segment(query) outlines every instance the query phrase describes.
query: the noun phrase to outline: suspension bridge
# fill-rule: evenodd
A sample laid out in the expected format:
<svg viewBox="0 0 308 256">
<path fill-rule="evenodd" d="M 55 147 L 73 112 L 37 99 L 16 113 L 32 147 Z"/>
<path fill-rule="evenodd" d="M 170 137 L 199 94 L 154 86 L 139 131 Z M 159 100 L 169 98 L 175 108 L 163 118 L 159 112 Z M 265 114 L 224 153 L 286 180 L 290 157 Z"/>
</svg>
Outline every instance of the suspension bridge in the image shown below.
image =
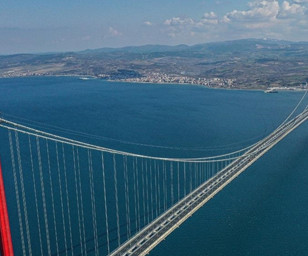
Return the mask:
<svg viewBox="0 0 308 256">
<path fill-rule="evenodd" d="M 250 146 L 227 154 L 200 158 L 169 158 L 148 156 L 115 150 L 52 134 L 2 118 L 0 118 L 1 138 L 1 146 L 7 147 L 7 154 L 2 156 L 0 170 L 0 213 L 1 255 L 130 255 L 146 255 L 176 228 L 258 159 L 285 137 L 308 119 L 308 106 L 300 114 L 294 115 L 308 92 L 306 92 L 296 107 L 284 121 L 269 135 Z M 7 202 L 5 194 L 9 194 L 14 198 L 14 202 Z"/>
</svg>

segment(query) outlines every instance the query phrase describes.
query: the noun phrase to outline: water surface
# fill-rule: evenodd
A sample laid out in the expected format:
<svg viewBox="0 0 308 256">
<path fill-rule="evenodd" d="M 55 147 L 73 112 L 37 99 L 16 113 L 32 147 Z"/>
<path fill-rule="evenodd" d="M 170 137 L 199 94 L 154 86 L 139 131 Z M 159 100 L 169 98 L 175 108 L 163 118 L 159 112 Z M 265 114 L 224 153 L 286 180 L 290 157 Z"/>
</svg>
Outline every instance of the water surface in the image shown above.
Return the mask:
<svg viewBox="0 0 308 256">
<path fill-rule="evenodd" d="M 82 81 L 77 78 L 65 77 L 0 79 L 0 110 L 5 117 L 45 130 L 111 148 L 148 155 L 175 157 L 197 157 L 218 154 L 235 150 L 255 142 L 270 132 L 283 121 L 301 97 L 300 93 L 283 92 L 276 94 L 265 94 L 261 91 L 242 91 L 216 90 L 195 86 L 112 83 L 99 80 Z M 307 213 L 308 197 L 308 125 L 304 124 L 276 146 L 196 213 L 149 254 L 152 255 L 284 255 L 308 255 L 308 217 Z M 0 146 L 0 155 L 5 154 L 6 149 Z M 8 198 L 9 207 L 15 203 Z"/>
</svg>

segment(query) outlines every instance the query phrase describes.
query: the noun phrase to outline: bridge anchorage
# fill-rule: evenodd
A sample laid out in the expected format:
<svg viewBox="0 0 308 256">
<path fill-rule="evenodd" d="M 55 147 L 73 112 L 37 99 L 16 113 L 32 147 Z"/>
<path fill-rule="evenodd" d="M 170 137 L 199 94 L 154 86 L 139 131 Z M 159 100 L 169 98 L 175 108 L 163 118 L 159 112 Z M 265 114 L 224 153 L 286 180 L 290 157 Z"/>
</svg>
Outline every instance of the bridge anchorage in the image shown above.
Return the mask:
<svg viewBox="0 0 308 256">
<path fill-rule="evenodd" d="M 3 183 L 0 167 L 0 187 L 1 255 L 92 255 L 146 255 L 160 242 L 228 184 L 285 137 L 308 119 L 308 108 L 293 118 L 295 112 L 306 96 L 307 91 L 300 102 L 284 122 L 270 134 L 251 146 L 223 155 L 200 158 L 169 158 L 145 156 L 111 149 L 59 136 L 13 122 L 0 117 L 1 138 L 7 145 L 7 154 L 2 156 L 2 169 L 6 183 Z M 6 202 L 4 190 L 15 199 Z"/>
</svg>

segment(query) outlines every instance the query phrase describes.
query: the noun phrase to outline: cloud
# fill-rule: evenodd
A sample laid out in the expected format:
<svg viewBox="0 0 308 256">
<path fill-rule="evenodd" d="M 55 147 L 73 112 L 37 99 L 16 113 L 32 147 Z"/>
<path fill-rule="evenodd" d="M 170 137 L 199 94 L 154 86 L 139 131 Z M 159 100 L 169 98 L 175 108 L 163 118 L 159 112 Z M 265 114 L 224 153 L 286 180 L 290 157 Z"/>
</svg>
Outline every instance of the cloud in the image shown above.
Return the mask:
<svg viewBox="0 0 308 256">
<path fill-rule="evenodd" d="M 281 39 L 307 38 L 307 36 L 296 36 L 299 35 L 304 35 L 307 30 L 308 0 L 282 0 L 281 2 L 277 0 L 256 0 L 249 3 L 247 9 L 237 9 L 218 15 L 214 12 L 205 12 L 199 19 L 190 17 L 175 17 L 165 20 L 163 24 L 166 32 L 171 38 L 180 40 L 186 37 L 203 38 L 212 38 L 212 40 L 223 38 L 229 34 L 229 38 L 260 37 L 271 37 Z"/>
<path fill-rule="evenodd" d="M 153 23 L 149 21 L 145 21 L 144 24 L 148 26 L 152 26 L 153 24 Z"/>
<path fill-rule="evenodd" d="M 230 12 L 226 13 L 222 19 L 222 22 L 231 24 L 235 24 L 240 27 L 250 28 L 251 29 L 271 27 L 272 25 L 277 23 L 277 15 L 279 14 L 280 8 L 278 1 L 268 1 L 262 0 L 264 1 L 260 1 L 250 2 L 249 5 L 250 8 L 247 10 L 234 10 Z"/>
<path fill-rule="evenodd" d="M 212 12 L 206 13 L 202 16 L 205 18 L 212 19 L 216 19 L 217 17 L 217 15 L 212 11 Z"/>
<path fill-rule="evenodd" d="M 168 26 L 181 26 L 200 27 L 207 24 L 211 25 L 212 24 L 218 24 L 219 22 L 219 20 L 217 16 L 214 12 L 207 12 L 209 13 L 204 13 L 204 14 L 200 20 L 195 20 L 191 18 L 188 18 L 174 17 L 170 19 L 165 20 L 164 24 Z"/>
<path fill-rule="evenodd" d="M 303 4 L 293 3 L 285 1 L 281 4 L 276 0 L 268 1 L 262 0 L 260 1 L 256 1 L 249 4 L 250 9 L 244 11 L 238 10 L 234 10 L 224 15 L 223 20 L 226 23 L 236 23 L 240 26 L 253 29 L 259 28 L 263 28 L 275 26 L 286 22 L 282 20 L 287 20 L 296 19 L 300 22 L 301 17 L 305 14 L 306 8 Z M 296 0 L 299 1 L 305 1 L 303 0 Z"/>
<path fill-rule="evenodd" d="M 219 23 L 219 20 L 217 16 L 214 12 L 208 12 L 210 13 L 205 13 L 199 22 L 195 23 L 199 26 L 206 25 L 214 25 Z"/>
<path fill-rule="evenodd" d="M 219 18 L 215 12 L 207 12 L 198 20 L 188 17 L 183 18 L 181 17 L 175 17 L 165 20 L 164 25 L 176 27 L 179 29 L 188 28 L 197 28 L 213 26 L 218 26 L 222 24 L 230 24 L 253 29 L 270 27 L 282 23 L 282 20 L 297 18 L 299 20 L 301 16 L 305 15 L 307 9 L 303 3 L 308 2 L 308 0 L 295 0 L 292 2 L 285 1 L 281 4 L 279 4 L 278 0 L 259 0 L 248 3 L 249 8 L 246 10 L 233 10 L 220 17 Z"/>
<path fill-rule="evenodd" d="M 120 36 L 123 34 L 114 28 L 113 27 L 109 27 L 109 33 L 110 35 L 115 37 Z"/>
<path fill-rule="evenodd" d="M 195 23 L 193 19 L 191 18 L 185 18 L 177 17 L 173 17 L 173 18 L 165 20 L 164 24 L 168 26 L 172 26 L 185 25 L 193 25 Z"/>
<path fill-rule="evenodd" d="M 230 12 L 225 15 L 226 18 L 231 21 L 250 22 L 270 21 L 275 19 L 279 12 L 280 7 L 278 1 L 263 1 L 259 2 L 250 3 L 251 9 L 244 11 L 238 10 L 234 10 Z"/>
<path fill-rule="evenodd" d="M 284 18 L 290 18 L 293 16 L 304 15 L 306 9 L 305 6 L 301 5 L 296 3 L 292 4 L 286 1 L 285 0 L 282 4 L 281 9 L 279 16 L 279 17 Z"/>
<path fill-rule="evenodd" d="M 293 0 L 293 2 L 298 3 L 308 3 L 308 0 Z"/>
</svg>

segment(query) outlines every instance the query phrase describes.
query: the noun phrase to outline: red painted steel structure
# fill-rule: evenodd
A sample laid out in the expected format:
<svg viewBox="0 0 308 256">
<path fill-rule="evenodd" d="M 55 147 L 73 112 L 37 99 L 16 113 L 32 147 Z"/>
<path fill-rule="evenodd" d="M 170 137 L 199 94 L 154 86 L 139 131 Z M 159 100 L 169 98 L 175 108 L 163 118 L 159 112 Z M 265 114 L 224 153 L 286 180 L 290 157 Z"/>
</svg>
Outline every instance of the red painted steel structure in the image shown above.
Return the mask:
<svg viewBox="0 0 308 256">
<path fill-rule="evenodd" d="M 14 255 L 12 241 L 10 227 L 9 222 L 9 218 L 7 208 L 3 178 L 1 165 L 1 161 L 0 163 L 0 245 L 1 255 L 4 256 L 12 256 Z"/>
</svg>

